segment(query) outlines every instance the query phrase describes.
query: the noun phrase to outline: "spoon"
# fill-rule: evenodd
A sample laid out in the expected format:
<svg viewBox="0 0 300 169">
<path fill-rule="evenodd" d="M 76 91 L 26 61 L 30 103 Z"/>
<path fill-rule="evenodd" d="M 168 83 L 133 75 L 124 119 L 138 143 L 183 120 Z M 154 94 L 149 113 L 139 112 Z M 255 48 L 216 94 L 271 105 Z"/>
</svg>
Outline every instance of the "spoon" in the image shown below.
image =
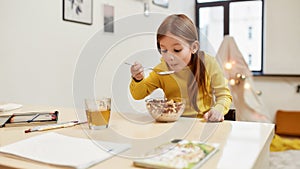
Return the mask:
<svg viewBox="0 0 300 169">
<path fill-rule="evenodd" d="M 158 71 L 153 69 L 155 68 L 149 67 L 143 67 L 143 69 L 152 70 L 156 73 L 160 75 L 167 75 L 175 73 L 176 72 L 172 70 L 170 71 Z M 133 66 L 133 64 L 126 62 L 124 63 L 131 66 Z"/>
</svg>

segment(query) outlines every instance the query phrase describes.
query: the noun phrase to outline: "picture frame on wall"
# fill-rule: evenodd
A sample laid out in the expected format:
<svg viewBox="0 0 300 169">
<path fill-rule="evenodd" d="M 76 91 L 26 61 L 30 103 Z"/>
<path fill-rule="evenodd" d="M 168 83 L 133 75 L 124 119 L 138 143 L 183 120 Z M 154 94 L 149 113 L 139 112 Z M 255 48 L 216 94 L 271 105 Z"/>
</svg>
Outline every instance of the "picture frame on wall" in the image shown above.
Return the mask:
<svg viewBox="0 0 300 169">
<path fill-rule="evenodd" d="M 104 32 L 113 33 L 114 31 L 114 6 L 108 4 L 104 4 L 103 7 L 104 15 L 103 13 L 104 19 Z"/>
<path fill-rule="evenodd" d="M 63 20 L 66 21 L 74 22 L 83 24 L 92 25 L 92 20 L 93 4 L 92 0 L 63 0 Z"/>
</svg>

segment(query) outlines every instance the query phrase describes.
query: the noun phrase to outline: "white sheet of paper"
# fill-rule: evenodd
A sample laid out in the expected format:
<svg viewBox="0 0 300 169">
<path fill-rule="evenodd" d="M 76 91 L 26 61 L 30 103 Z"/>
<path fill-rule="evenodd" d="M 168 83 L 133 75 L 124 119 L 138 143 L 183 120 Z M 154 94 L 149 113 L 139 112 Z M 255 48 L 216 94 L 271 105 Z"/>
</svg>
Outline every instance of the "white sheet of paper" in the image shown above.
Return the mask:
<svg viewBox="0 0 300 169">
<path fill-rule="evenodd" d="M 17 109 L 22 107 L 24 105 L 13 103 L 8 103 L 6 104 L 0 104 L 0 112 L 4 111 L 8 111 Z"/>
<path fill-rule="evenodd" d="M 0 152 L 11 154 L 30 159 L 42 162 L 56 165 L 69 166 L 76 168 L 81 169 L 87 168 L 108 158 L 116 154 L 126 150 L 131 146 L 127 144 L 123 144 L 97 141 L 96 143 L 92 140 L 80 138 L 71 137 L 52 132 L 32 137 L 0 148 Z M 108 150 L 110 150 L 112 153 L 105 151 L 101 146 Z"/>
</svg>

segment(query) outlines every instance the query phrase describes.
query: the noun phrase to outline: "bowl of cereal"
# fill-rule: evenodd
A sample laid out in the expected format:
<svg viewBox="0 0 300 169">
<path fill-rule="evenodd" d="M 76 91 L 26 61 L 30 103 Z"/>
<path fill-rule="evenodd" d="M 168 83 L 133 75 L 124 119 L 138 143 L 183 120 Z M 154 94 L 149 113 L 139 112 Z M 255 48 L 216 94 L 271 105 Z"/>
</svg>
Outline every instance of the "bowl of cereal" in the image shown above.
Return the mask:
<svg viewBox="0 0 300 169">
<path fill-rule="evenodd" d="M 177 121 L 182 114 L 183 114 L 185 107 L 185 100 L 181 98 L 174 98 L 170 99 L 162 98 L 152 98 L 146 100 L 146 107 L 151 116 L 158 122 L 172 122 Z"/>
</svg>

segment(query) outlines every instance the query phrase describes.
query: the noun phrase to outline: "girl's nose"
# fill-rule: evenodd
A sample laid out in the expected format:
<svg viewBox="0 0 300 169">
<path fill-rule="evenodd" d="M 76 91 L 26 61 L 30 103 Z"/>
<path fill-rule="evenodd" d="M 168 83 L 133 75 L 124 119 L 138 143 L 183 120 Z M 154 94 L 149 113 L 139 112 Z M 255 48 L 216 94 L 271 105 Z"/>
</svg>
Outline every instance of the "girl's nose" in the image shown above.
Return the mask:
<svg viewBox="0 0 300 169">
<path fill-rule="evenodd" d="M 170 54 L 171 53 L 166 53 L 165 55 L 164 53 L 164 58 L 169 61 L 174 61 L 175 58 L 174 55 Z"/>
</svg>

